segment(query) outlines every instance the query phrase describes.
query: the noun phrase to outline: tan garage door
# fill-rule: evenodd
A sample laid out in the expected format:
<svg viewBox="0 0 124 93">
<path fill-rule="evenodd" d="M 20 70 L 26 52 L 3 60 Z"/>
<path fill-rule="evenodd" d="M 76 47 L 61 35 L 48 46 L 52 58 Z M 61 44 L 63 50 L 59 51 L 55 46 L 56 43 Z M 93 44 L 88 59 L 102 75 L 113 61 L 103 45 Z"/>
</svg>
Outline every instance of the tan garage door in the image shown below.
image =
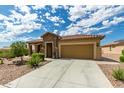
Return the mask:
<svg viewBox="0 0 124 93">
<path fill-rule="evenodd" d="M 71 58 L 84 59 L 93 59 L 93 44 L 89 44 L 85 45 L 87 44 L 83 45 L 85 44 L 79 44 L 81 45 L 78 44 L 76 45 L 61 45 L 61 57 L 64 58 Z"/>
</svg>

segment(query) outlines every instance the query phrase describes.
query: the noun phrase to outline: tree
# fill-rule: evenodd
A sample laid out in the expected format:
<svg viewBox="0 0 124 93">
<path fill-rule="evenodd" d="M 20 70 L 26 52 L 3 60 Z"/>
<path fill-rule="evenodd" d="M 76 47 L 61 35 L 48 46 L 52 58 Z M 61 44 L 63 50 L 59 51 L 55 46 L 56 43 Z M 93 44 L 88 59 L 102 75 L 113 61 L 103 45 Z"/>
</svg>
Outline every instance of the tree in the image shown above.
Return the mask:
<svg viewBox="0 0 124 93">
<path fill-rule="evenodd" d="M 27 47 L 26 43 L 21 41 L 16 41 L 18 42 L 15 42 L 10 45 L 11 49 L 11 53 L 16 57 L 20 57 L 21 58 L 21 62 L 23 62 L 23 56 L 27 54 L 28 50 L 27 52 Z"/>
</svg>

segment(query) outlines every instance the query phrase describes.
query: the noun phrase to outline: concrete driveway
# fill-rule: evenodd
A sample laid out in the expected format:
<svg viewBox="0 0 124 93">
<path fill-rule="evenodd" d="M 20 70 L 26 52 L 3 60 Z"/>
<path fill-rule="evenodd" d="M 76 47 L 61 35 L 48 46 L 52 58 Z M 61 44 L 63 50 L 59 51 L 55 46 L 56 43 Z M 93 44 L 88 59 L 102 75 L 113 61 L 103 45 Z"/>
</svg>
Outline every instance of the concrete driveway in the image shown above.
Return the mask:
<svg viewBox="0 0 124 93">
<path fill-rule="evenodd" d="M 95 62 L 96 61 L 86 60 L 76 60 L 72 59 L 68 60 L 56 59 L 44 66 L 37 69 L 36 70 L 29 73 L 5 85 L 6 87 L 19 88 L 101 88 L 109 88 L 113 86 L 111 84 L 100 69 Z"/>
</svg>

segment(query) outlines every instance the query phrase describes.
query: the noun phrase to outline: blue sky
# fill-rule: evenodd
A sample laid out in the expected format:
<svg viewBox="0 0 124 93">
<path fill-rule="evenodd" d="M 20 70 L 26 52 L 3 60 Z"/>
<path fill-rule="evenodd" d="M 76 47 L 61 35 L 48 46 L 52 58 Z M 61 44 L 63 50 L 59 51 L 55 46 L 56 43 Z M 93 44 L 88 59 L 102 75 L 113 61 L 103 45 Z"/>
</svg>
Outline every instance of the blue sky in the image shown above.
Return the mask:
<svg viewBox="0 0 124 93">
<path fill-rule="evenodd" d="M 103 6 L 103 5 L 98 6 L 96 5 L 89 5 L 91 6 L 85 5 L 76 5 L 78 6 L 70 5 L 43 5 L 41 6 L 37 5 L 20 6 L 10 5 L 0 5 L 0 47 L 2 47 L 9 46 L 12 42 L 19 41 L 27 41 L 35 39 L 39 39 L 41 35 L 48 31 L 51 32 L 58 34 L 62 36 L 66 35 L 83 34 L 104 34 L 106 37 L 102 40 L 101 44 L 103 45 L 116 40 L 124 39 L 124 6 L 114 5 L 109 6 L 107 5 Z"/>
</svg>

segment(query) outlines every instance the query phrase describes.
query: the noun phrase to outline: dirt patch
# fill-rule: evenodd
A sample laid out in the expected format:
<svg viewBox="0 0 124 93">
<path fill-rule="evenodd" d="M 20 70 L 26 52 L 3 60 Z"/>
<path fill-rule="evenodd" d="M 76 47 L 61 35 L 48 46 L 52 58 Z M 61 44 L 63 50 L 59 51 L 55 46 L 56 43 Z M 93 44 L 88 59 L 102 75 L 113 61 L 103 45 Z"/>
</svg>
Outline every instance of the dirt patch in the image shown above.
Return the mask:
<svg viewBox="0 0 124 93">
<path fill-rule="evenodd" d="M 112 75 L 112 70 L 118 68 L 118 67 L 123 68 L 124 68 L 124 64 L 98 64 L 106 76 L 114 87 L 119 88 L 124 88 L 124 81 L 122 81 L 114 79 L 114 77 Z"/>
<path fill-rule="evenodd" d="M 4 64 L 0 65 L 0 85 L 3 85 L 7 83 L 20 77 L 26 74 L 27 73 L 28 73 L 34 70 L 34 69 L 31 68 L 27 65 L 23 65 L 19 66 L 13 65 Z M 43 61 L 45 62 L 41 62 L 39 67 L 44 65 L 52 61 Z"/>
</svg>

